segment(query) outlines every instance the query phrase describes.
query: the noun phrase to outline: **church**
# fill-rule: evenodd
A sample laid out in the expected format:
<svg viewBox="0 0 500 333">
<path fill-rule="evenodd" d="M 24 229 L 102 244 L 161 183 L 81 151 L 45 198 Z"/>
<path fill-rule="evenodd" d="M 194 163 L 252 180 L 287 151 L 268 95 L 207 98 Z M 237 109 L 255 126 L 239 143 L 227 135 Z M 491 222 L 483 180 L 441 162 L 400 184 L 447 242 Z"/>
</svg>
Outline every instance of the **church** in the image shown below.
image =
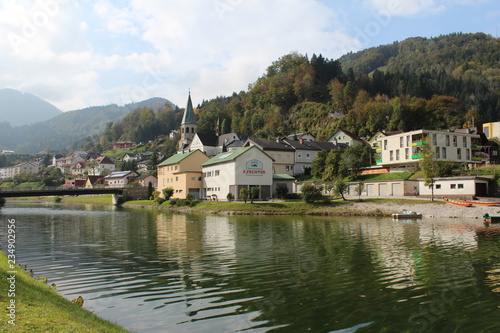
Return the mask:
<svg viewBox="0 0 500 333">
<path fill-rule="evenodd" d="M 196 117 L 189 92 L 187 104 L 185 109 L 180 128 L 180 135 L 181 135 L 178 148 L 178 153 L 185 153 L 197 150 L 204 152 L 209 157 L 213 157 L 220 153 L 225 152 L 232 151 L 243 147 L 243 143 L 235 133 L 219 134 L 219 125 L 215 131 L 204 133 L 197 133 Z"/>
</svg>

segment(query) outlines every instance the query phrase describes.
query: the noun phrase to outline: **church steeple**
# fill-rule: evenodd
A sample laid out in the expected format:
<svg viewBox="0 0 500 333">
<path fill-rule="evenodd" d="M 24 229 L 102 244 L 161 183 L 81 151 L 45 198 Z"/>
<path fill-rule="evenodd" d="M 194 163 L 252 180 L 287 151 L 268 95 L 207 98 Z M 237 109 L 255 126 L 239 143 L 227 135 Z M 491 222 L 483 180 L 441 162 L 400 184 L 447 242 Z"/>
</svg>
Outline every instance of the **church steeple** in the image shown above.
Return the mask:
<svg viewBox="0 0 500 333">
<path fill-rule="evenodd" d="M 196 120 L 190 94 L 189 92 L 188 99 L 186 109 L 185 109 L 180 128 L 181 137 L 179 143 L 179 150 L 182 151 L 191 143 L 196 133 Z"/>
<path fill-rule="evenodd" d="M 194 111 L 192 104 L 190 93 L 189 93 L 188 97 L 187 106 L 185 110 L 181 124 L 181 126 L 187 124 L 192 125 L 196 125 L 196 121 Z"/>
</svg>

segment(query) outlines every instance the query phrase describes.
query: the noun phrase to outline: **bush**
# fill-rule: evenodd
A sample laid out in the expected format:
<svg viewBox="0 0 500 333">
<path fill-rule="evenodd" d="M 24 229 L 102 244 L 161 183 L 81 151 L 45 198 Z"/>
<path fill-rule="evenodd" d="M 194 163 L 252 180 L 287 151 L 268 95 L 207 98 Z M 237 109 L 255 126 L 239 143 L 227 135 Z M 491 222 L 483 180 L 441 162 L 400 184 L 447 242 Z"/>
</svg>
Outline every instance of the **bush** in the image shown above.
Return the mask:
<svg viewBox="0 0 500 333">
<path fill-rule="evenodd" d="M 169 200 L 171 198 L 174 193 L 174 189 L 172 188 L 166 188 L 162 190 L 163 194 L 163 195 L 166 200 Z"/>
<path fill-rule="evenodd" d="M 151 200 L 157 201 L 157 200 L 159 197 L 161 193 L 158 191 L 154 191 L 153 193 L 152 191 L 152 196 L 148 198 Z"/>
<path fill-rule="evenodd" d="M 242 188 L 241 190 L 240 188 L 240 194 L 239 192 L 241 199 L 243 199 L 245 203 L 246 203 L 250 195 L 250 190 L 246 188 Z"/>
<path fill-rule="evenodd" d="M 226 199 L 229 201 L 227 202 L 232 202 L 235 198 L 233 194 L 231 192 L 227 194 Z"/>
<path fill-rule="evenodd" d="M 306 184 L 301 187 L 302 196 L 303 200 L 307 203 L 311 203 L 322 199 L 324 197 L 323 196 L 320 189 L 313 185 Z"/>
</svg>

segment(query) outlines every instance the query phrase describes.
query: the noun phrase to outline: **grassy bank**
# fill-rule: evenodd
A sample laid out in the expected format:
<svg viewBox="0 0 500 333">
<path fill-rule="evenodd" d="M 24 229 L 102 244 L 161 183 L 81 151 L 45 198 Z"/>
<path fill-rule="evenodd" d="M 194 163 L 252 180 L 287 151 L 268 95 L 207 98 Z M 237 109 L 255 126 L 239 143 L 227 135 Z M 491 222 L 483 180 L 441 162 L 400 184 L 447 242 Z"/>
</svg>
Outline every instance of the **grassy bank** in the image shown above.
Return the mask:
<svg viewBox="0 0 500 333">
<path fill-rule="evenodd" d="M 99 332 L 127 332 L 126 330 L 101 318 L 89 311 L 82 308 L 59 295 L 45 284 L 31 277 L 17 265 L 14 270 L 8 267 L 6 254 L 0 250 L 0 306 L 1 310 L 0 331 L 5 332 Z M 7 271 L 18 271 L 15 275 L 15 297 L 9 297 L 10 282 L 6 279 L 11 275 Z M 7 322 L 12 319 L 8 316 L 10 310 L 6 308 L 10 306 L 11 299 L 15 299 L 15 327 Z"/>
<path fill-rule="evenodd" d="M 250 214 L 287 215 L 321 215 L 354 216 L 388 216 L 389 214 L 376 209 L 372 210 L 366 210 L 352 209 L 350 204 L 360 202 L 356 199 L 350 200 L 337 200 L 326 203 L 306 203 L 302 201 L 264 202 L 247 203 L 241 202 L 223 202 L 203 201 L 192 207 L 172 207 L 167 201 L 160 205 L 155 202 L 148 200 L 129 201 L 125 203 L 124 207 L 139 208 L 146 208 L 187 211 L 203 213 L 218 214 L 233 214 L 237 215 Z M 411 204 L 417 202 L 421 204 L 432 203 L 426 200 L 402 199 L 378 199 L 363 199 L 361 202 L 368 203 L 378 206 L 390 203 L 400 205 Z"/>
</svg>

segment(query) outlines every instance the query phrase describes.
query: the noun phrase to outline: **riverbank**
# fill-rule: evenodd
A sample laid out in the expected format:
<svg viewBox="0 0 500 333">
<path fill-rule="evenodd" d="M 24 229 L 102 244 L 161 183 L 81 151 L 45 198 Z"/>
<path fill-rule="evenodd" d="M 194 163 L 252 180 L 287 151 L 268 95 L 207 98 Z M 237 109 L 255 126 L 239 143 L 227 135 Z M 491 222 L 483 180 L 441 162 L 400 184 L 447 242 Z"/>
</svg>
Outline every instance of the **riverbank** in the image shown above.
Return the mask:
<svg viewBox="0 0 500 333">
<path fill-rule="evenodd" d="M 500 207 L 494 206 L 481 206 L 461 207 L 448 204 L 441 200 L 434 201 L 418 199 L 364 199 L 360 200 L 352 198 L 346 201 L 336 200 L 326 204 L 321 203 L 309 204 L 301 201 L 287 202 L 257 202 L 253 204 L 237 202 L 201 202 L 193 207 L 173 207 L 166 203 L 158 205 L 150 201 L 138 201 L 128 202 L 122 206 L 132 208 L 170 210 L 176 211 L 223 215 L 318 215 L 341 216 L 391 216 L 391 214 L 405 210 L 410 210 L 420 213 L 425 217 L 458 218 L 473 218 L 482 219 L 483 214 L 500 215 Z"/>
<path fill-rule="evenodd" d="M 440 199 L 435 199 L 434 202 L 428 199 L 403 197 L 399 198 L 366 198 L 360 200 L 354 197 L 348 197 L 346 201 L 340 200 L 333 200 L 329 203 L 319 203 L 309 204 L 300 200 L 292 201 L 261 201 L 252 203 L 236 202 L 226 202 L 202 201 L 193 207 L 183 206 L 171 206 L 168 201 L 160 205 L 150 200 L 129 201 L 122 205 L 126 208 L 167 210 L 180 212 L 222 215 L 314 215 L 337 216 L 372 216 L 387 217 L 394 213 L 404 210 L 410 210 L 420 213 L 425 217 L 458 218 L 473 218 L 482 219 L 483 214 L 500 215 L 500 206 L 482 206 L 474 205 L 470 207 L 462 207 L 448 204 Z M 60 203 L 111 205 L 111 195 L 101 195 L 97 196 L 75 197 L 61 197 Z M 54 201 L 53 197 L 44 199 Z M 31 198 L 37 200 L 42 198 Z"/>
<path fill-rule="evenodd" d="M 128 330 L 103 319 L 91 312 L 71 302 L 60 295 L 43 283 L 33 278 L 17 265 L 13 269 L 8 265 L 6 253 L 0 250 L 0 295 L 1 321 L 0 332 L 93 332 L 97 333 L 106 332 L 112 333 L 117 332 L 124 333 Z M 13 324 L 7 323 L 12 320 Z M 17 273 L 9 273 L 13 271 Z"/>
</svg>

